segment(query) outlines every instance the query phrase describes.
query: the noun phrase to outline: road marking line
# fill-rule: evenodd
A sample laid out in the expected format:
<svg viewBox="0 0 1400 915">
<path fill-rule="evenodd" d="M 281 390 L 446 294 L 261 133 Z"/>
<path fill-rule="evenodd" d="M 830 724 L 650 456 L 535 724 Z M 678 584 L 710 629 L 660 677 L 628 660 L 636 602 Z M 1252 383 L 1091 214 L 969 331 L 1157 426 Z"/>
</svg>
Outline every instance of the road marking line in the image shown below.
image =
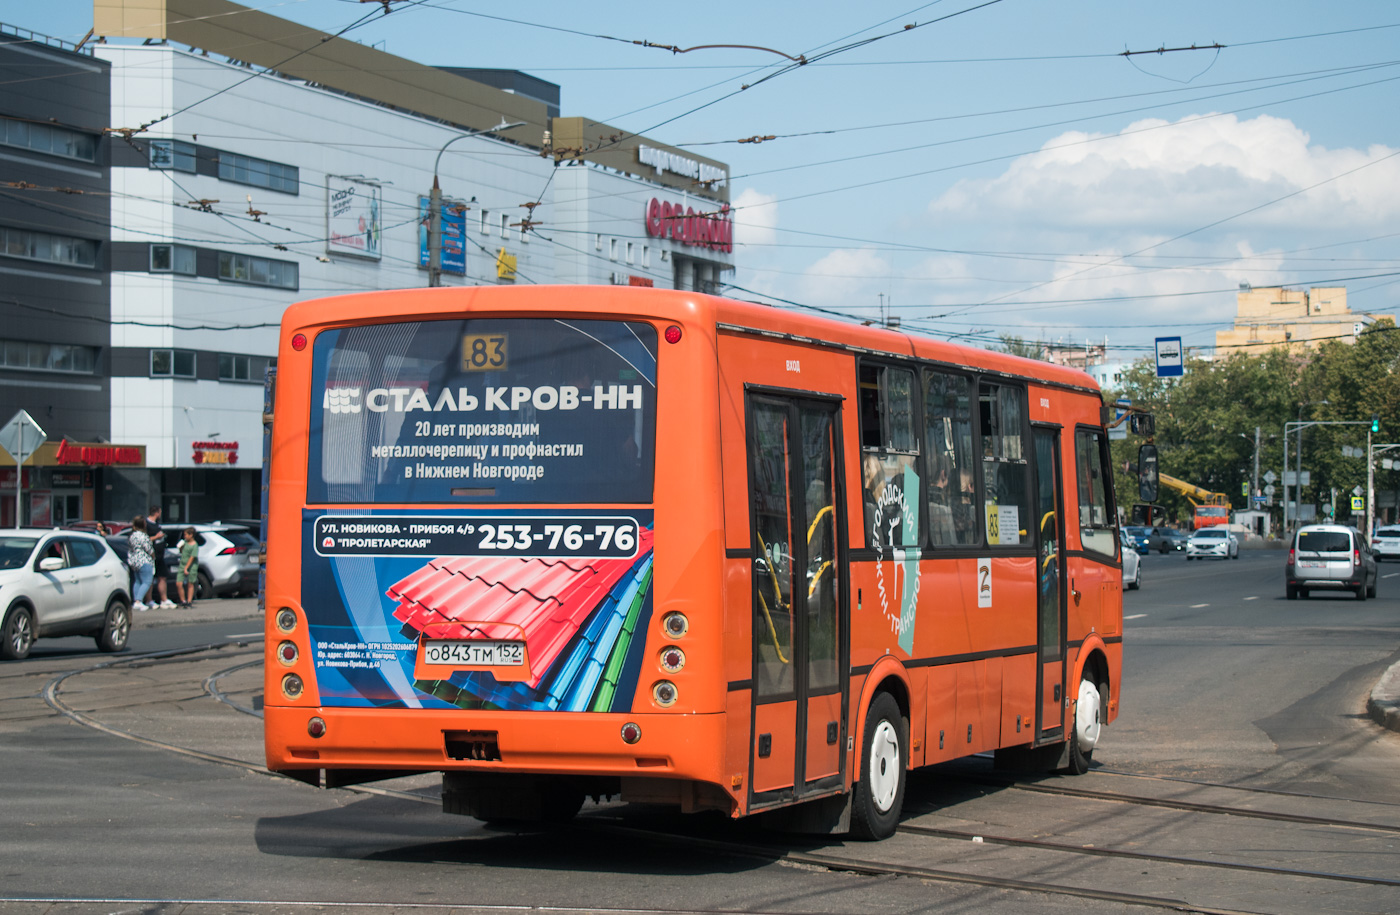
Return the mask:
<svg viewBox="0 0 1400 915">
<path fill-rule="evenodd" d="M 1243 599 L 1243 600 L 1248 601 L 1256 600 L 1259 598 L 1256 596 L 1249 596 L 1244 598 Z"/>
<path fill-rule="evenodd" d="M 1400 574 L 1400 573 L 1391 573 L 1381 576 L 1386 579 L 1393 578 Z"/>
<path fill-rule="evenodd" d="M 1142 613 L 1124 616 L 1123 619 L 1126 620 L 1131 620 L 1143 618 L 1149 614 Z"/>
<path fill-rule="evenodd" d="M 234 634 L 225 636 L 225 638 L 237 639 L 238 638 L 249 638 L 262 636 L 264 632 L 254 632 L 252 633 Z"/>
<path fill-rule="evenodd" d="M 1204 608 L 1210 606 L 1208 603 L 1202 603 L 1200 604 L 1191 605 L 1192 609 L 1200 608 Z"/>
</svg>

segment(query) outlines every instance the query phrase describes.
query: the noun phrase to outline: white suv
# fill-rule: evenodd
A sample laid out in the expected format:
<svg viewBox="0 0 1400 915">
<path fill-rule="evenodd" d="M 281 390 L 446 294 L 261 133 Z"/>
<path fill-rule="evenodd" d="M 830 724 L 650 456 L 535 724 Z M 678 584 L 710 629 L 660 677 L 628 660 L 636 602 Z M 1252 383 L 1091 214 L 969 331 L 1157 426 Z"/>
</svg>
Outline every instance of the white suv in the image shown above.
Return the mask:
<svg viewBox="0 0 1400 915">
<path fill-rule="evenodd" d="M 1400 526 L 1390 525 L 1376 528 L 1372 539 L 1372 545 L 1377 561 L 1395 558 L 1400 558 Z"/>
<path fill-rule="evenodd" d="M 36 638 L 84 635 L 93 637 L 101 651 L 113 652 L 125 649 L 131 626 L 129 581 L 126 567 L 101 537 L 76 531 L 40 529 L 13 529 L 0 531 L 0 609 L 0 659 L 15 660 L 27 657 Z"/>
</svg>

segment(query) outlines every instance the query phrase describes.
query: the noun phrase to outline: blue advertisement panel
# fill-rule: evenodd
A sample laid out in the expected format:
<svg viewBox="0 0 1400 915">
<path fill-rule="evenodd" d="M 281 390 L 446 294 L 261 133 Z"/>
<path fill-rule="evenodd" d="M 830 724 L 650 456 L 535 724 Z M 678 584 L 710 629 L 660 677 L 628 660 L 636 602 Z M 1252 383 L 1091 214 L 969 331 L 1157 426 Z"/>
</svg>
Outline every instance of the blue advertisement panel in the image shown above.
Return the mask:
<svg viewBox="0 0 1400 915">
<path fill-rule="evenodd" d="M 658 334 L 649 323 L 601 320 L 489 318 L 386 323 L 321 332 L 314 343 L 306 496 L 302 533 L 303 605 L 308 619 L 321 702 L 329 707 L 448 707 L 529 710 L 626 711 L 635 690 L 651 603 L 655 426 Z"/>
<path fill-rule="evenodd" d="M 466 208 L 454 202 L 444 201 L 441 217 L 442 238 L 441 242 L 440 269 L 445 273 L 465 275 L 466 271 L 465 241 L 466 237 Z M 420 267 L 428 268 L 430 260 L 429 230 L 430 224 L 429 198 L 419 196 L 419 219 Z"/>
<path fill-rule="evenodd" d="M 652 513 L 648 510 L 399 510 L 306 510 L 303 517 L 303 593 L 321 704 L 330 707 L 441 708 L 629 712 L 642 664 L 645 635 L 652 611 Z"/>
</svg>

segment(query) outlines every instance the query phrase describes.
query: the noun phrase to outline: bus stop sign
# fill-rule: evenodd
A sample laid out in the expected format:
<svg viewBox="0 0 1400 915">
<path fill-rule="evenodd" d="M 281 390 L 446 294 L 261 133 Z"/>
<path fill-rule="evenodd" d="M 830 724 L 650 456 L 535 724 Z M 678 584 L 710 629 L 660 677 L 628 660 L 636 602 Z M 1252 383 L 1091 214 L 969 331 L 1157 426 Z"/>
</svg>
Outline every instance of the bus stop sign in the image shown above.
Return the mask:
<svg viewBox="0 0 1400 915">
<path fill-rule="evenodd" d="M 1159 337 L 1155 339 L 1157 370 L 1157 377 L 1175 377 L 1184 375 L 1184 362 L 1181 338 L 1177 337 Z"/>
</svg>

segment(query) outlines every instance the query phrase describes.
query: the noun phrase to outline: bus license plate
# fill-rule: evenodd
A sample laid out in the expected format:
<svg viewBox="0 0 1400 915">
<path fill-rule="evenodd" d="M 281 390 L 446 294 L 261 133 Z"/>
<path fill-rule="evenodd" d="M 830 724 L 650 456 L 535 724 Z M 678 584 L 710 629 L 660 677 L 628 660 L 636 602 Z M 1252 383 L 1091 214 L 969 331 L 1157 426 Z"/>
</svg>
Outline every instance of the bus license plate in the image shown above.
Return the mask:
<svg viewBox="0 0 1400 915">
<path fill-rule="evenodd" d="M 424 662 L 430 665 L 459 666 L 519 666 L 524 664 L 524 643 L 519 641 L 449 640 L 424 642 Z"/>
</svg>

